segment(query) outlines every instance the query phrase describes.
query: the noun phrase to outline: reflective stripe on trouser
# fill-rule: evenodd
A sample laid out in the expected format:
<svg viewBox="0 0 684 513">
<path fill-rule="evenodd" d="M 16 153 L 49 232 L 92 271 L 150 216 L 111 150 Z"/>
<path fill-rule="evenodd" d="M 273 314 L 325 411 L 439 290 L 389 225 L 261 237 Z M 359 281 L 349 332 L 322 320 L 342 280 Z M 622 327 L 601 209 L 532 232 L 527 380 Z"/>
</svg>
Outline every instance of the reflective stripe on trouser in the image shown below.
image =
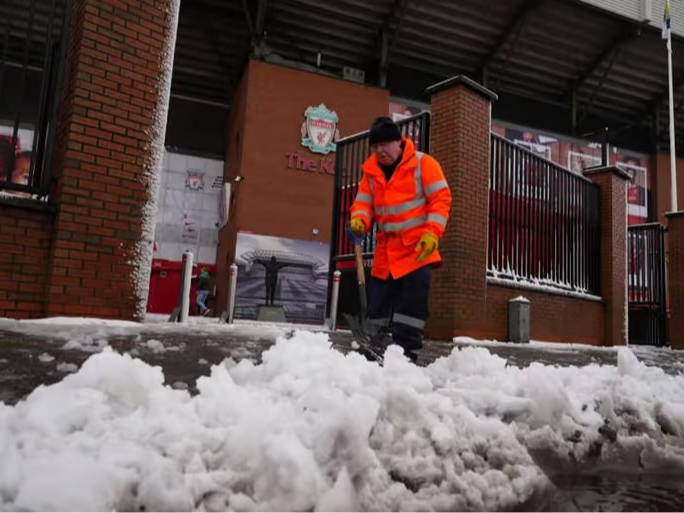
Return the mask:
<svg viewBox="0 0 684 513">
<path fill-rule="evenodd" d="M 368 313 L 369 322 L 391 319 L 391 330 L 393 341 L 407 350 L 418 350 L 422 348 L 423 332 L 424 323 L 428 316 L 428 297 L 430 285 L 431 266 L 423 266 L 397 280 L 390 275 L 385 281 L 374 276 L 370 278 L 368 292 L 369 296 Z"/>
</svg>

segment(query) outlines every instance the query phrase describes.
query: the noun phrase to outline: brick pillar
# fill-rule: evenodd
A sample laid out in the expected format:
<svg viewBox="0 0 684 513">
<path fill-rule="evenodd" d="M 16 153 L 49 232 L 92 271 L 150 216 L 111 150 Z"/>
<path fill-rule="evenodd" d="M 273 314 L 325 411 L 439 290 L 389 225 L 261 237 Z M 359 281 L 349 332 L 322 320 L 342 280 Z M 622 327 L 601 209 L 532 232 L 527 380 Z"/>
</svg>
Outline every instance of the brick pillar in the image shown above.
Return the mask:
<svg viewBox="0 0 684 513">
<path fill-rule="evenodd" d="M 600 229 L 601 233 L 600 252 L 601 292 L 604 308 L 604 336 L 603 345 L 611 346 L 628 344 L 627 311 L 628 305 L 627 272 L 627 191 L 629 178 L 627 173 L 615 167 L 604 167 L 587 170 L 583 173 L 600 188 Z"/>
<path fill-rule="evenodd" d="M 444 262 L 433 275 L 429 304 L 430 314 L 425 334 L 431 338 L 449 340 L 456 335 L 479 336 L 487 331 L 485 322 L 488 215 L 488 188 L 491 117 L 491 102 L 498 98 L 495 94 L 464 76 L 458 76 L 430 87 L 432 116 L 431 121 L 430 153 L 441 164 L 452 193 L 452 203 L 449 222 L 439 248 Z"/>
<path fill-rule="evenodd" d="M 666 214 L 668 226 L 668 284 L 670 303 L 670 320 L 669 329 L 671 348 L 680 350 L 684 348 L 684 211 L 679 211 Z"/>
<path fill-rule="evenodd" d="M 170 91 L 171 75 L 180 0 L 74 0 L 53 171 L 54 184 L 50 199 L 57 207 L 47 291 L 47 315 L 79 315 L 129 319 L 139 318 L 144 314 L 151 261 L 158 186 Z"/>
</svg>

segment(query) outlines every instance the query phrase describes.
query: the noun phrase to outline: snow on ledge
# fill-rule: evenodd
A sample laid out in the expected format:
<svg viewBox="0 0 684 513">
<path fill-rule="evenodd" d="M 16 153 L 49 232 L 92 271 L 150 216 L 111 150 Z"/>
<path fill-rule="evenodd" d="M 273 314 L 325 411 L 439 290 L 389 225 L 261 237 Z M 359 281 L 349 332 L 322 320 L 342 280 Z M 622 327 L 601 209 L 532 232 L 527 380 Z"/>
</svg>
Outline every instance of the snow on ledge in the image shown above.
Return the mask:
<svg viewBox="0 0 684 513">
<path fill-rule="evenodd" d="M 527 290 L 580 299 L 598 302 L 602 301 L 602 297 L 591 294 L 561 289 L 551 286 L 520 281 L 516 281 L 511 279 L 505 279 L 487 276 L 487 284 L 495 285 L 504 287 Z"/>
<path fill-rule="evenodd" d="M 130 321 L 93 318 L 79 317 L 52 317 L 50 318 L 32 319 L 20 320 L 0 318 L 0 321 L 15 323 L 19 325 L 30 326 L 56 326 L 60 327 L 71 326 L 91 326 L 117 328 L 130 328 L 141 327 L 141 323 Z"/>
<path fill-rule="evenodd" d="M 601 346 L 579 343 L 555 342 L 531 340 L 529 343 L 516 343 L 505 341 L 474 339 L 470 337 L 459 336 L 453 338 L 452 342 L 467 344 L 474 346 L 485 347 L 500 346 L 525 348 L 529 349 L 558 350 L 579 350 L 598 351 L 615 352 L 620 348 L 626 346 Z M 630 349 L 634 349 L 632 346 Z"/>
</svg>

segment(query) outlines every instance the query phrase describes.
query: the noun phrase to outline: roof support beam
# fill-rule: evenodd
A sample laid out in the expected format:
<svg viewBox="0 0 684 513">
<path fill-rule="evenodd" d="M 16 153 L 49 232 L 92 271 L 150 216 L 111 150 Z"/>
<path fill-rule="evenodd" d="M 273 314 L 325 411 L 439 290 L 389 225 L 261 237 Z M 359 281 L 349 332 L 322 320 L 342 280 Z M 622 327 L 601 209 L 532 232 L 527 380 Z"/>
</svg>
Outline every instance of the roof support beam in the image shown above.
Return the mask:
<svg viewBox="0 0 684 513">
<path fill-rule="evenodd" d="M 508 53 L 507 61 L 514 48 L 520 34 L 533 13 L 542 6 L 545 0 L 527 0 L 509 23 L 494 45 L 483 59 L 478 70 L 477 76 L 485 77 L 488 75 L 487 70 L 491 64 L 508 43 L 512 40 L 513 42 Z M 505 70 L 505 66 L 500 73 L 501 74 Z"/>
<path fill-rule="evenodd" d="M 381 36 L 381 53 L 379 71 L 379 86 L 385 88 L 387 83 L 388 60 L 389 54 L 389 33 L 387 29 L 383 29 Z"/>
<path fill-rule="evenodd" d="M 224 69 L 225 75 L 229 84 L 229 90 L 226 94 L 233 94 L 231 92 L 236 85 L 236 80 L 233 75 L 233 71 L 230 66 L 223 50 L 223 46 L 219 44 L 216 31 L 214 25 L 214 19 L 209 16 L 206 10 L 194 5 L 190 4 L 193 14 L 202 26 L 202 35 L 211 48 L 212 52 L 216 57 L 215 61 Z M 175 71 L 177 66 L 173 66 Z"/>
<path fill-rule="evenodd" d="M 618 46 L 612 53 L 611 58 L 603 73 L 600 80 L 595 86 L 589 101 L 584 105 L 579 121 L 579 126 L 581 127 L 587 117 L 590 113 L 597 95 L 604 83 L 608 75 L 612 69 L 617 58 L 621 52 L 622 46 Z M 580 90 L 577 87 L 575 91 Z"/>
<path fill-rule="evenodd" d="M 577 91 L 574 87 L 570 94 L 571 112 L 571 132 L 573 136 L 577 136 L 578 124 L 578 110 L 577 108 L 578 104 Z"/>
<path fill-rule="evenodd" d="M 267 0 L 257 0 L 254 21 L 248 5 L 248 0 L 242 0 L 243 9 L 250 32 L 251 36 L 251 43 L 252 53 L 256 55 L 261 53 L 261 45 L 265 31 L 265 21 L 267 5 Z"/>
<path fill-rule="evenodd" d="M 389 63 L 389 56 L 393 49 L 400 34 L 402 26 L 409 4 L 413 0 L 395 0 L 392 10 L 386 18 L 384 22 L 380 33 L 379 48 L 380 57 L 378 74 L 379 78 L 379 85 L 386 88 L 387 74 Z"/>
<path fill-rule="evenodd" d="M 389 52 L 392 51 L 400 34 L 403 22 L 410 3 L 413 0 L 395 0 L 394 6 L 392 12 L 385 21 L 383 29 L 388 32 Z"/>
<path fill-rule="evenodd" d="M 626 44 L 642 34 L 642 30 L 641 26 L 637 26 L 629 29 L 623 32 L 614 38 L 579 75 L 572 85 L 571 89 L 578 90 L 582 88 L 586 83 L 604 64 L 608 59 L 612 62 Z"/>
</svg>

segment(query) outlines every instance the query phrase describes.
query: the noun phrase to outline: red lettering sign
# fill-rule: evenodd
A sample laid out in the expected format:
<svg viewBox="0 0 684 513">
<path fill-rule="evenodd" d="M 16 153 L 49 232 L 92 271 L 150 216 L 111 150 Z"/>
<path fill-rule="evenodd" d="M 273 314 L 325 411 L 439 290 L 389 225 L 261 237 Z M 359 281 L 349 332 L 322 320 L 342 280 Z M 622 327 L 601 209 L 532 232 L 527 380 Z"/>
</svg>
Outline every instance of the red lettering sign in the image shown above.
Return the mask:
<svg viewBox="0 0 684 513">
<path fill-rule="evenodd" d="M 287 165 L 289 169 L 297 169 L 309 172 L 316 172 L 327 175 L 334 176 L 335 172 L 335 160 L 331 158 L 326 160 L 322 158 L 318 160 L 304 158 L 297 153 L 287 153 L 286 156 L 288 163 Z"/>
</svg>

